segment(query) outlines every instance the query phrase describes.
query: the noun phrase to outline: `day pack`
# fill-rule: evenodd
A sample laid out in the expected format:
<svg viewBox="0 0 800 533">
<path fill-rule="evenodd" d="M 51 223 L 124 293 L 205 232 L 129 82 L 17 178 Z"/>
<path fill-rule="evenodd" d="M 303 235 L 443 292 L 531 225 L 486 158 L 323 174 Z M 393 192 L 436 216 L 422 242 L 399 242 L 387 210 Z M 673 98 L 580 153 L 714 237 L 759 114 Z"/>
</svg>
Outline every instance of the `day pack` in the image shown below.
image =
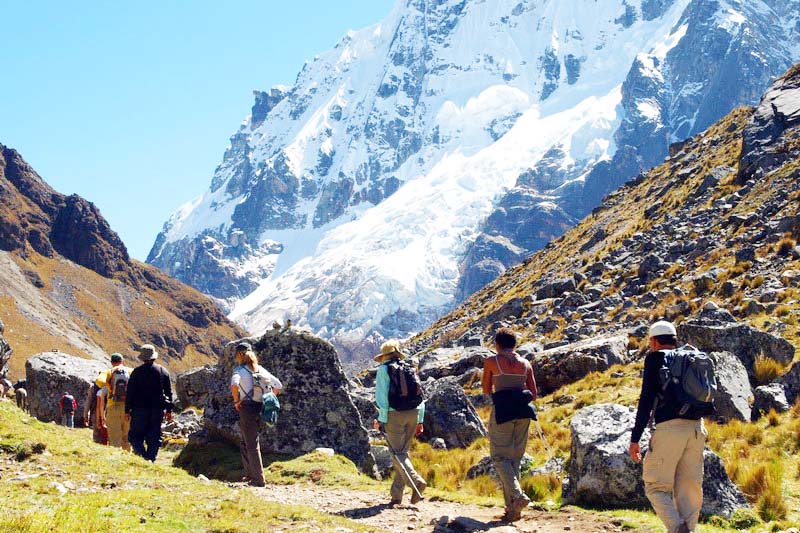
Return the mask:
<svg viewBox="0 0 800 533">
<path fill-rule="evenodd" d="M 74 400 L 73 396 L 69 395 L 64 395 L 62 398 L 62 409 L 64 413 L 70 413 L 74 412 Z"/>
<path fill-rule="evenodd" d="M 397 411 L 403 411 L 415 409 L 423 402 L 423 391 L 421 383 L 417 374 L 413 367 L 404 361 L 395 359 L 386 363 L 389 379 L 389 389 L 388 394 L 390 407 Z"/>
<path fill-rule="evenodd" d="M 112 369 L 110 384 L 110 397 L 116 402 L 125 402 L 127 386 L 129 379 L 129 372 L 123 367 L 119 366 Z"/>
<path fill-rule="evenodd" d="M 713 396 L 717 389 L 714 362 L 707 354 L 698 350 L 689 344 L 673 350 L 663 350 L 664 358 L 664 363 L 660 370 L 659 374 L 662 391 L 662 397 L 666 397 L 666 401 L 677 401 L 678 413 L 682 418 L 697 419 L 706 416 L 712 415 L 715 411 Z"/>
<path fill-rule="evenodd" d="M 262 405 L 260 415 L 262 419 L 268 427 L 274 427 L 277 422 L 278 416 L 281 406 L 277 396 L 272 392 L 272 388 L 267 376 L 262 371 L 260 365 L 255 373 L 251 372 L 246 366 L 242 367 L 251 374 L 253 381 L 253 388 L 258 388 L 262 390 L 262 396 L 261 401 Z M 244 394 L 252 400 L 253 398 L 251 394 Z"/>
</svg>

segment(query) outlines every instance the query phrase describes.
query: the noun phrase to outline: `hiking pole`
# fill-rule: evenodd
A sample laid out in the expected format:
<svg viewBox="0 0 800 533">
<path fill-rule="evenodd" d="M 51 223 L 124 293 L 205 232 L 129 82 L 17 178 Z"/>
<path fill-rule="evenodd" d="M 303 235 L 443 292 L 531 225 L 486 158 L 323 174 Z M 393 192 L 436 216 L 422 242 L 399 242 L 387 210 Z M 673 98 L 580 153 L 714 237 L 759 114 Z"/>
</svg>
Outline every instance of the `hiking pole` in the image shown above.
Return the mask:
<svg viewBox="0 0 800 533">
<path fill-rule="evenodd" d="M 406 482 L 411 488 L 415 498 L 422 500 L 421 493 L 414 482 L 404 464 L 398 457 L 389 441 L 388 437 L 381 427 L 381 434 L 386 442 L 387 448 L 389 449 L 393 464 L 398 468 Z"/>
<path fill-rule="evenodd" d="M 545 449 L 548 455 L 548 460 L 547 462 L 551 461 L 554 457 L 552 450 L 546 440 L 542 429 L 537 417 L 532 420 L 534 420 L 534 424 L 536 428 L 540 438 L 542 441 Z M 561 481 L 561 475 L 560 473 L 556 476 L 559 481 Z"/>
</svg>

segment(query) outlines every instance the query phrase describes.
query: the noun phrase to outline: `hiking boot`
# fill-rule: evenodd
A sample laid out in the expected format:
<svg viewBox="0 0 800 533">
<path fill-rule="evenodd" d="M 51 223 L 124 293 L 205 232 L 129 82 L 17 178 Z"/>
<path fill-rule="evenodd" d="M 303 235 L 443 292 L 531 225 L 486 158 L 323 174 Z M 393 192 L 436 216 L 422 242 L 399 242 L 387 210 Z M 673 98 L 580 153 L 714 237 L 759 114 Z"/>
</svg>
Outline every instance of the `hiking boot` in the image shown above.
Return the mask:
<svg viewBox="0 0 800 533">
<path fill-rule="evenodd" d="M 392 498 L 389 503 L 389 505 L 390 507 L 394 507 L 402 505 L 402 498 Z"/>
<path fill-rule="evenodd" d="M 522 515 L 522 511 L 527 507 L 530 502 L 530 500 L 526 495 L 522 495 L 513 501 L 511 506 L 508 512 L 508 521 L 516 521 L 520 519 Z"/>
<path fill-rule="evenodd" d="M 256 487 L 265 487 L 266 485 L 267 484 L 263 481 L 259 481 L 253 480 L 252 479 L 247 483 L 251 486 Z"/>
<path fill-rule="evenodd" d="M 419 480 L 416 484 L 419 494 L 421 495 L 427 487 L 427 483 L 423 480 Z M 417 496 L 417 494 L 412 492 L 411 501 L 410 499 L 411 504 L 415 504 L 422 500 L 422 496 Z"/>
<path fill-rule="evenodd" d="M 678 528 L 676 533 L 692 533 L 692 532 L 685 523 L 682 523 Z"/>
</svg>

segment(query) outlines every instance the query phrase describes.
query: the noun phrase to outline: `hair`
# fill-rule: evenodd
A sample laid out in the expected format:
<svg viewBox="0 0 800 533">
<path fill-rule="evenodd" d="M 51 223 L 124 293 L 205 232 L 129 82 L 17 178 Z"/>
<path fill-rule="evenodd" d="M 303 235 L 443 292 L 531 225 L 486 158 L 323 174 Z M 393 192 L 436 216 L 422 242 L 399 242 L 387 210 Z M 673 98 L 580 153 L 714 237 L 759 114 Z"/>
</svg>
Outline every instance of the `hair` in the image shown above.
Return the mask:
<svg viewBox="0 0 800 533">
<path fill-rule="evenodd" d="M 237 360 L 240 364 L 248 364 L 255 370 L 258 365 L 258 360 L 256 355 L 251 349 L 246 351 L 237 351 L 235 355 Z"/>
<path fill-rule="evenodd" d="M 666 334 L 668 335 L 658 335 L 651 338 L 655 339 L 660 345 L 671 346 L 677 346 L 678 342 L 676 335 L 672 335 Z"/>
<path fill-rule="evenodd" d="M 507 349 L 512 349 L 516 347 L 517 339 L 515 334 L 510 328 L 504 327 L 498 330 L 495 335 L 495 342 L 500 348 Z"/>
</svg>

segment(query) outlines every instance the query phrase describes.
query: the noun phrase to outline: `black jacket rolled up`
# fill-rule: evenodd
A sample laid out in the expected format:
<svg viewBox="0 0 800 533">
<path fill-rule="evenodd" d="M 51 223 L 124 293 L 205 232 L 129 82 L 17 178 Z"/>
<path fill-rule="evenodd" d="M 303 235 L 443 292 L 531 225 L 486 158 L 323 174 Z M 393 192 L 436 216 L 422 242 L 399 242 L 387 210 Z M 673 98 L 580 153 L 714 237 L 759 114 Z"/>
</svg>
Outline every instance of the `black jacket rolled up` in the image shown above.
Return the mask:
<svg viewBox="0 0 800 533">
<path fill-rule="evenodd" d="M 536 420 L 537 416 L 535 408 L 532 403 L 533 399 L 532 393 L 525 388 L 524 390 L 504 390 L 493 393 L 492 398 L 495 410 L 495 422 L 499 424 L 518 419 L 531 419 Z"/>
</svg>

